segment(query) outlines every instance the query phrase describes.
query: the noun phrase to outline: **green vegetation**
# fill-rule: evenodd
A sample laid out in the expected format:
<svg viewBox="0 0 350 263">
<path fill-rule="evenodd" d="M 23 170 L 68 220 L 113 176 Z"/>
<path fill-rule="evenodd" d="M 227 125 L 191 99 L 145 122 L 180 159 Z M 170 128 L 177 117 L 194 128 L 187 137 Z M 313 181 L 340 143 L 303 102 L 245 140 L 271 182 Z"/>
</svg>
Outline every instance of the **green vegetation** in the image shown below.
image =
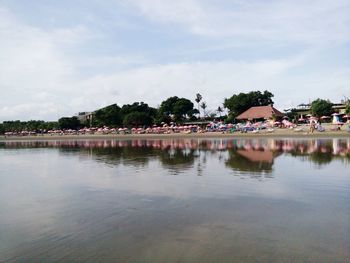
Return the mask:
<svg viewBox="0 0 350 263">
<path fill-rule="evenodd" d="M 266 106 L 274 103 L 272 99 L 275 96 L 270 92 L 266 90 L 262 93 L 259 91 L 252 91 L 248 93 L 240 93 L 237 95 L 235 94 L 229 98 L 226 98 L 224 102 L 224 107 L 226 107 L 229 111 L 229 118 L 232 119 L 236 117 L 251 107 L 256 106 Z"/>
<path fill-rule="evenodd" d="M 6 132 L 11 132 L 32 131 L 38 131 L 36 132 L 54 129 L 58 129 L 58 122 L 46 122 L 41 120 L 37 120 L 23 121 L 15 120 L 17 121 L 4 121 L 4 122 L 0 124 L 0 134 L 4 134 Z"/>
<path fill-rule="evenodd" d="M 7 132 L 18 132 L 25 131 L 44 132 L 49 130 L 62 129 L 78 129 L 86 126 L 101 127 L 105 126 L 113 128 L 122 127 L 149 127 L 155 124 L 159 125 L 165 123 L 175 122 L 180 123 L 199 120 L 201 117 L 206 120 L 220 119 L 226 122 L 232 122 L 240 114 L 251 107 L 256 106 L 260 106 L 273 105 L 273 99 L 274 95 L 270 92 L 266 90 L 264 92 L 256 91 L 245 93 L 234 94 L 230 97 L 225 99 L 223 105 L 218 107 L 212 111 L 207 111 L 208 106 L 201 94 L 197 93 L 194 99 L 198 108 L 194 108 L 193 102 L 189 99 L 172 96 L 161 102 L 159 108 L 154 108 L 143 102 L 135 102 L 131 104 L 126 104 L 120 107 L 116 103 L 97 110 L 93 112 L 92 121 L 81 123 L 77 117 L 62 117 L 56 122 L 47 122 L 39 120 L 21 121 L 5 121 L 0 124 L 0 134 Z M 311 110 L 314 115 L 320 117 L 324 115 L 330 115 L 332 112 L 332 103 L 327 100 L 317 99 L 311 103 Z M 291 109 L 286 113 L 290 120 L 296 122 L 298 115 L 296 109 Z M 346 113 L 350 115 L 350 100 L 347 103 Z M 229 111 L 228 116 L 223 114 L 225 108 Z M 200 113 L 200 108 L 203 112 L 203 118 Z"/>
<path fill-rule="evenodd" d="M 200 116 L 200 104 L 198 103 L 200 103 L 202 99 L 202 95 L 199 93 L 197 93 L 196 96 L 195 101 L 197 104 L 198 113 Z"/>
<path fill-rule="evenodd" d="M 123 120 L 123 124 L 126 126 L 151 126 L 155 121 L 155 119 L 157 115 L 157 109 L 151 107 L 147 104 L 143 102 L 135 102 L 132 104 L 127 104 L 122 106 L 121 112 Z"/>
<path fill-rule="evenodd" d="M 314 100 L 311 104 L 311 111 L 313 115 L 318 117 L 325 116 L 329 116 L 332 112 L 332 103 L 329 101 L 321 99 L 316 99 L 318 100 Z"/>
<path fill-rule="evenodd" d="M 60 129 L 77 129 L 81 127 L 80 121 L 79 121 L 77 117 L 63 117 L 58 120 L 58 125 Z"/>
<path fill-rule="evenodd" d="M 194 109 L 194 104 L 189 100 L 185 98 L 179 98 L 176 96 L 174 96 L 167 99 L 161 103 L 159 110 L 159 120 L 164 121 L 169 121 L 167 120 L 172 119 L 175 121 L 181 121 L 186 118 L 191 118 L 195 112 Z"/>
<path fill-rule="evenodd" d="M 93 120 L 93 126 L 97 126 L 99 127 L 104 126 L 108 126 L 115 127 L 121 125 L 123 120 L 121 112 L 121 108 L 116 104 L 113 104 L 106 107 L 100 109 L 96 111 Z"/>
</svg>

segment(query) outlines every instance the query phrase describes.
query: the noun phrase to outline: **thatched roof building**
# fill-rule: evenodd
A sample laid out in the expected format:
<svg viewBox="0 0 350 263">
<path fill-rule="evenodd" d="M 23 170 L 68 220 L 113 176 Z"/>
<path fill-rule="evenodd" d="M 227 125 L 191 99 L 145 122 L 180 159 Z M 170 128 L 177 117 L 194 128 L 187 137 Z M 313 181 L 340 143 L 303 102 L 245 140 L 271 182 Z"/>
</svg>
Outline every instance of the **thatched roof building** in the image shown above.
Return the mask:
<svg viewBox="0 0 350 263">
<path fill-rule="evenodd" d="M 260 106 L 252 107 L 238 116 L 237 115 L 236 119 L 240 120 L 244 120 L 263 119 L 269 119 L 275 117 L 280 117 L 284 116 L 284 114 L 277 110 L 277 109 L 270 105 L 266 106 Z"/>
</svg>

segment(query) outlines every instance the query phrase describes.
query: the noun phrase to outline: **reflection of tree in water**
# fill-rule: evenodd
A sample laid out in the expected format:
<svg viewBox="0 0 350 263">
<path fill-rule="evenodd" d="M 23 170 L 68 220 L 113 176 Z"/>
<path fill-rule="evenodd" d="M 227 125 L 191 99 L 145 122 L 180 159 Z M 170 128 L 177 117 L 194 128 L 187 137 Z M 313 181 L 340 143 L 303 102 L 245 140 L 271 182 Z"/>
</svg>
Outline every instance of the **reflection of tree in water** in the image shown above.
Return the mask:
<svg viewBox="0 0 350 263">
<path fill-rule="evenodd" d="M 101 149 L 97 148 L 93 149 L 93 153 L 98 161 L 102 161 L 106 163 L 113 164 L 120 164 L 135 166 L 142 166 L 142 167 L 147 165 L 150 159 L 154 158 L 158 150 L 153 148 L 147 147 L 120 147 L 116 148 L 111 148 Z"/>
<path fill-rule="evenodd" d="M 96 161 L 105 163 L 109 165 L 113 165 L 116 166 L 121 164 L 125 165 L 129 165 L 137 167 L 141 166 L 142 167 L 147 165 L 150 159 L 154 159 L 158 154 L 160 150 L 149 147 L 117 147 L 115 148 L 109 147 L 105 148 L 74 148 L 76 149 L 68 148 L 59 148 L 59 150 L 65 153 L 73 151 L 77 151 L 85 153 L 90 156 Z"/>
<path fill-rule="evenodd" d="M 194 164 L 195 158 L 198 157 L 195 150 L 170 149 L 172 150 L 161 151 L 158 157 L 164 167 L 172 170 L 178 172 L 180 172 L 184 170 L 192 168 Z"/>
<path fill-rule="evenodd" d="M 330 140 L 314 139 L 295 140 L 291 139 L 276 140 L 272 139 L 234 139 L 230 140 L 218 139 L 202 140 L 204 139 L 188 139 L 144 140 L 139 140 L 63 140 L 41 141 L 8 141 L 0 144 L 1 148 L 9 149 L 14 148 L 57 148 L 59 152 L 65 155 L 78 155 L 82 157 L 91 158 L 110 165 L 129 165 L 137 167 L 142 167 L 148 164 L 150 160 L 159 160 L 165 168 L 179 172 L 192 167 L 196 164 L 198 175 L 201 175 L 205 169 L 208 154 L 220 161 L 225 161 L 226 166 L 238 171 L 260 173 L 271 173 L 273 166 L 273 161 L 276 156 L 282 153 L 296 157 L 304 161 L 311 162 L 319 166 L 325 165 L 334 160 L 350 163 L 350 139 L 334 139 Z"/>
<path fill-rule="evenodd" d="M 85 154 L 91 156 L 94 160 L 115 166 L 120 165 L 143 167 L 147 165 L 150 160 L 158 159 L 164 167 L 174 171 L 179 172 L 193 167 L 194 161 L 197 156 L 196 154 L 196 150 L 168 149 L 161 149 L 144 146 L 138 147 L 133 147 L 130 145 L 122 147 L 113 147 L 100 148 L 96 147 L 86 148 L 81 148 L 77 147 L 73 148 L 64 148 L 66 147 L 59 148 L 59 151 L 66 155 L 66 154 L 80 152 L 80 154 Z"/>
<path fill-rule="evenodd" d="M 295 144 L 294 148 L 288 152 L 291 156 L 296 157 L 303 161 L 311 162 L 320 167 L 321 167 L 330 163 L 334 160 L 339 160 L 347 162 L 350 162 L 350 154 L 347 149 L 348 149 L 345 142 L 337 139 L 337 145 L 334 145 L 332 141 L 328 140 L 313 140 L 311 141 L 301 141 Z M 338 149 L 342 149 L 342 153 L 337 150 Z"/>
</svg>

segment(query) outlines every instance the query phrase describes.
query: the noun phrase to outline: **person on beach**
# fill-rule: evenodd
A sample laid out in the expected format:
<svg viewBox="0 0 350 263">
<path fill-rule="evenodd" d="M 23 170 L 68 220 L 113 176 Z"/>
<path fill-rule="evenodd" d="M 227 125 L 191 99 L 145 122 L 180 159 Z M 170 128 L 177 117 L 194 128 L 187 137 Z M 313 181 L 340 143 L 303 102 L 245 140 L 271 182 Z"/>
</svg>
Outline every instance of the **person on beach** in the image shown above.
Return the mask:
<svg viewBox="0 0 350 263">
<path fill-rule="evenodd" d="M 313 133 L 315 129 L 315 125 L 314 121 L 311 121 L 310 124 L 309 133 L 313 134 L 311 133 Z"/>
</svg>

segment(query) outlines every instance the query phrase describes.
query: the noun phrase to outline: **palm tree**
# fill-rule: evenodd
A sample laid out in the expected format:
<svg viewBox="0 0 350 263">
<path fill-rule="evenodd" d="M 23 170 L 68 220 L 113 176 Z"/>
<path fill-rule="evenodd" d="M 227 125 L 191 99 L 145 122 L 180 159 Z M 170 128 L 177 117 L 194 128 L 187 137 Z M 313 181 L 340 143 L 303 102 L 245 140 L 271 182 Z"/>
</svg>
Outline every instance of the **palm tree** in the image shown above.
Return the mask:
<svg viewBox="0 0 350 263">
<path fill-rule="evenodd" d="M 223 111 L 222 107 L 220 106 L 218 106 L 217 111 L 219 113 L 219 117 L 221 120 L 221 114 Z"/>
<path fill-rule="evenodd" d="M 203 112 L 204 118 L 206 115 L 205 109 L 207 108 L 207 106 L 206 102 L 202 102 L 200 105 L 200 106 L 203 110 Z"/>
<path fill-rule="evenodd" d="M 195 100 L 198 106 L 198 107 L 199 117 L 200 115 L 200 105 L 199 104 L 202 99 L 202 95 L 198 93 L 197 92 Z"/>
</svg>

